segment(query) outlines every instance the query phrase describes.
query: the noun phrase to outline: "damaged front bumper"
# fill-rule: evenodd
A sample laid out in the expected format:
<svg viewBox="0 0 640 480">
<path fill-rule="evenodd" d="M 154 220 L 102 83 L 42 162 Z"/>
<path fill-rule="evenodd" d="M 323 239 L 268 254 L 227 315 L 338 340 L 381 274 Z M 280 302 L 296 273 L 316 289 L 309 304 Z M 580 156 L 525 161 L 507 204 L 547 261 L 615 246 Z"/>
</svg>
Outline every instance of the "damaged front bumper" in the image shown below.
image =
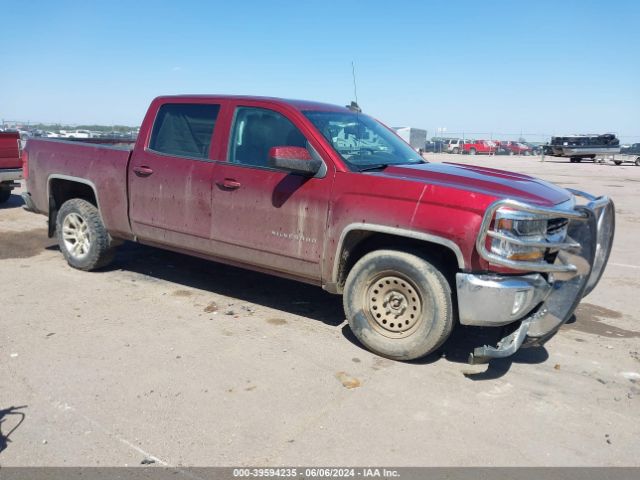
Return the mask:
<svg viewBox="0 0 640 480">
<path fill-rule="evenodd" d="M 456 275 L 460 323 L 466 325 L 489 326 L 515 325 L 509 334 L 502 338 L 495 347 L 486 345 L 475 349 L 469 359 L 470 363 L 482 363 L 491 359 L 510 356 L 521 347 L 540 345 L 553 336 L 557 331 L 572 315 L 582 298 L 594 289 L 602 275 L 612 247 L 615 225 L 614 203 L 607 197 L 594 197 L 583 192 L 571 190 L 573 194 L 586 200 L 585 204 L 575 206 L 570 210 L 558 208 L 540 208 L 510 200 L 497 201 L 488 209 L 483 222 L 477 244 L 480 255 L 492 264 L 535 273 L 518 276 L 460 273 Z M 550 218 L 564 217 L 569 220 L 566 243 L 558 244 L 558 251 L 553 263 L 540 262 L 535 264 L 510 261 L 495 256 L 485 248 L 487 237 L 492 235 L 491 222 L 497 209 L 504 206 Z"/>
</svg>

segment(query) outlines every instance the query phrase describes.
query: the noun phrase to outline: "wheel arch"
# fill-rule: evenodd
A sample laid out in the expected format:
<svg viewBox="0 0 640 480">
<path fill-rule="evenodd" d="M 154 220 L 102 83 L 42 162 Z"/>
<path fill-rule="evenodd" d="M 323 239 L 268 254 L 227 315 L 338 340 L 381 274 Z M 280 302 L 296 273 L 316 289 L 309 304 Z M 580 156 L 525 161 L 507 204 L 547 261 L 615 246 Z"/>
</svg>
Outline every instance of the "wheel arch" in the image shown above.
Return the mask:
<svg viewBox="0 0 640 480">
<path fill-rule="evenodd" d="M 427 258 L 435 260 L 452 273 L 465 268 L 465 261 L 461 250 L 457 244 L 449 239 L 424 232 L 388 226 L 359 223 L 347 225 L 343 231 L 338 242 L 337 253 L 334 259 L 330 282 L 324 287 L 329 291 L 336 293 L 342 293 L 345 281 L 351 269 L 360 258 L 372 251 L 386 248 L 418 251 Z"/>
<path fill-rule="evenodd" d="M 48 234 L 49 238 L 53 237 L 56 231 L 56 219 L 59 209 L 64 202 L 73 198 L 80 198 L 85 200 L 94 205 L 98 210 L 99 215 L 101 211 L 96 187 L 94 183 L 87 179 L 60 174 L 51 174 L 47 180 L 48 216 Z"/>
</svg>

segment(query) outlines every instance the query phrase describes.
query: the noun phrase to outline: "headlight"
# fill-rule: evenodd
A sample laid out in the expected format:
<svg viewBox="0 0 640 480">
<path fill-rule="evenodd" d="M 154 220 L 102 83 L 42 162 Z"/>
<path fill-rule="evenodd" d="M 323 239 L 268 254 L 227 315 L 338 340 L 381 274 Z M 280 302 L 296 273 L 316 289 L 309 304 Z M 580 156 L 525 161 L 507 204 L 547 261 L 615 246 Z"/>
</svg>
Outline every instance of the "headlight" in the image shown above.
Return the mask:
<svg viewBox="0 0 640 480">
<path fill-rule="evenodd" d="M 543 260 L 548 249 L 541 245 L 549 241 L 562 242 L 566 238 L 567 224 L 566 219 L 553 219 L 541 218 L 531 214 L 507 209 L 499 209 L 496 213 L 494 228 L 495 232 L 507 238 L 493 238 L 491 244 L 491 252 L 509 260 L 518 261 L 539 261 Z M 530 242 L 536 245 L 526 245 Z"/>
</svg>

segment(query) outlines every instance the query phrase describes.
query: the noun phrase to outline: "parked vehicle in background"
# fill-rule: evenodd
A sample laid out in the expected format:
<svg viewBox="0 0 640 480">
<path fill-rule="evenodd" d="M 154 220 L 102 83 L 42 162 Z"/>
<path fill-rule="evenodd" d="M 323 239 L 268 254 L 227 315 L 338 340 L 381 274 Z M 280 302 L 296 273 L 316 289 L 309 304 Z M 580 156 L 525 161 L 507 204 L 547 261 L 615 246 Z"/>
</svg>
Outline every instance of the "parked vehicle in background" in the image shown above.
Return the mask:
<svg viewBox="0 0 640 480">
<path fill-rule="evenodd" d="M 621 148 L 620 151 L 621 154 L 636 155 L 640 155 L 640 143 L 635 143 L 631 145 L 630 146 Z"/>
<path fill-rule="evenodd" d="M 31 132 L 27 130 L 18 130 L 19 135 L 21 140 L 25 141 L 33 136 Z"/>
<path fill-rule="evenodd" d="M 583 159 L 589 159 L 593 160 L 600 155 L 608 155 L 620 153 L 620 146 L 619 141 L 614 134 L 603 134 L 599 135 L 588 135 L 558 136 L 552 137 L 546 150 L 545 155 L 569 158 L 572 163 L 579 162 Z"/>
<path fill-rule="evenodd" d="M 21 179 L 23 174 L 22 170 L 21 151 L 21 145 L 20 134 L 17 132 L 2 132 L 0 135 L 0 203 L 6 202 L 10 197 L 12 189 L 20 185 L 16 182 Z"/>
<path fill-rule="evenodd" d="M 419 151 L 423 149 L 425 145 L 427 138 L 427 132 L 426 130 L 410 127 L 394 127 L 395 132 L 396 130 L 397 135 L 410 145 L 414 150 Z"/>
<path fill-rule="evenodd" d="M 523 143 L 510 141 L 501 141 L 499 148 L 503 150 L 510 155 L 524 155 L 526 156 L 531 155 L 531 148 L 527 145 Z"/>
<path fill-rule="evenodd" d="M 507 150 L 502 147 L 502 141 L 498 140 L 490 140 L 491 143 L 493 143 L 495 149 L 494 153 L 497 154 L 508 154 Z"/>
<path fill-rule="evenodd" d="M 468 140 L 463 145 L 463 149 L 462 153 L 471 155 L 482 154 L 495 154 L 497 150 L 496 143 L 492 141 L 482 140 Z"/>
<path fill-rule="evenodd" d="M 445 149 L 446 153 L 458 154 L 462 152 L 463 150 L 464 141 L 461 139 L 450 139 L 445 142 Z"/>
<path fill-rule="evenodd" d="M 523 143 L 528 146 L 532 155 L 541 155 L 543 150 L 543 145 L 541 144 L 537 144 L 525 142 Z"/>
<path fill-rule="evenodd" d="M 482 362 L 511 355 L 522 346 L 543 345 L 571 317 L 580 300 L 596 286 L 605 268 L 613 240 L 615 209 L 610 199 L 565 189 L 525 175 L 466 165 L 430 164 L 389 129 L 368 115 L 343 107 L 313 102 L 242 96 L 177 96 L 156 98 L 149 107 L 133 150 L 47 139 L 30 139 L 23 155 L 26 183 L 25 202 L 28 209 L 49 216 L 49 236 L 57 235 L 59 248 L 69 265 L 80 270 L 94 270 L 110 263 L 118 240 L 136 241 L 317 285 L 332 293 L 342 294 L 346 317 L 355 336 L 370 350 L 396 360 L 411 360 L 432 353 L 449 337 L 455 324 L 500 328 L 504 336 L 496 346 L 477 346 L 469 361 Z"/>
<path fill-rule="evenodd" d="M 428 140 L 425 144 L 423 151 L 425 152 L 436 153 L 440 153 L 445 151 L 445 144 L 443 141 L 439 140 Z"/>
<path fill-rule="evenodd" d="M 79 130 L 75 130 L 71 131 L 61 130 L 60 132 L 60 136 L 64 138 L 92 138 L 93 136 L 92 132 L 88 130 L 84 130 L 80 129 Z"/>
<path fill-rule="evenodd" d="M 612 159 L 613 163 L 617 165 L 621 165 L 626 162 L 633 162 L 636 166 L 640 166 L 640 143 L 636 143 L 629 146 L 620 149 L 620 154 L 614 154 Z"/>
</svg>

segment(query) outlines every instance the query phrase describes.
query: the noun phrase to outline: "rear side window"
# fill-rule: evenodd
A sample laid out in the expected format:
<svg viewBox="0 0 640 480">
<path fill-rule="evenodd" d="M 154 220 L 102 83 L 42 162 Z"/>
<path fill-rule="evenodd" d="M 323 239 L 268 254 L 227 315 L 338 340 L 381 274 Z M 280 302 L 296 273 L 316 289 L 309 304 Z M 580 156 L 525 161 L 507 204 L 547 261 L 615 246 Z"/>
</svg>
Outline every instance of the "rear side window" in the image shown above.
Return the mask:
<svg viewBox="0 0 640 480">
<path fill-rule="evenodd" d="M 149 148 L 154 151 L 171 155 L 204 159 L 208 158 L 212 136 L 219 111 L 221 105 L 209 104 L 165 104 L 160 107 L 154 125 L 150 141 Z"/>
</svg>

